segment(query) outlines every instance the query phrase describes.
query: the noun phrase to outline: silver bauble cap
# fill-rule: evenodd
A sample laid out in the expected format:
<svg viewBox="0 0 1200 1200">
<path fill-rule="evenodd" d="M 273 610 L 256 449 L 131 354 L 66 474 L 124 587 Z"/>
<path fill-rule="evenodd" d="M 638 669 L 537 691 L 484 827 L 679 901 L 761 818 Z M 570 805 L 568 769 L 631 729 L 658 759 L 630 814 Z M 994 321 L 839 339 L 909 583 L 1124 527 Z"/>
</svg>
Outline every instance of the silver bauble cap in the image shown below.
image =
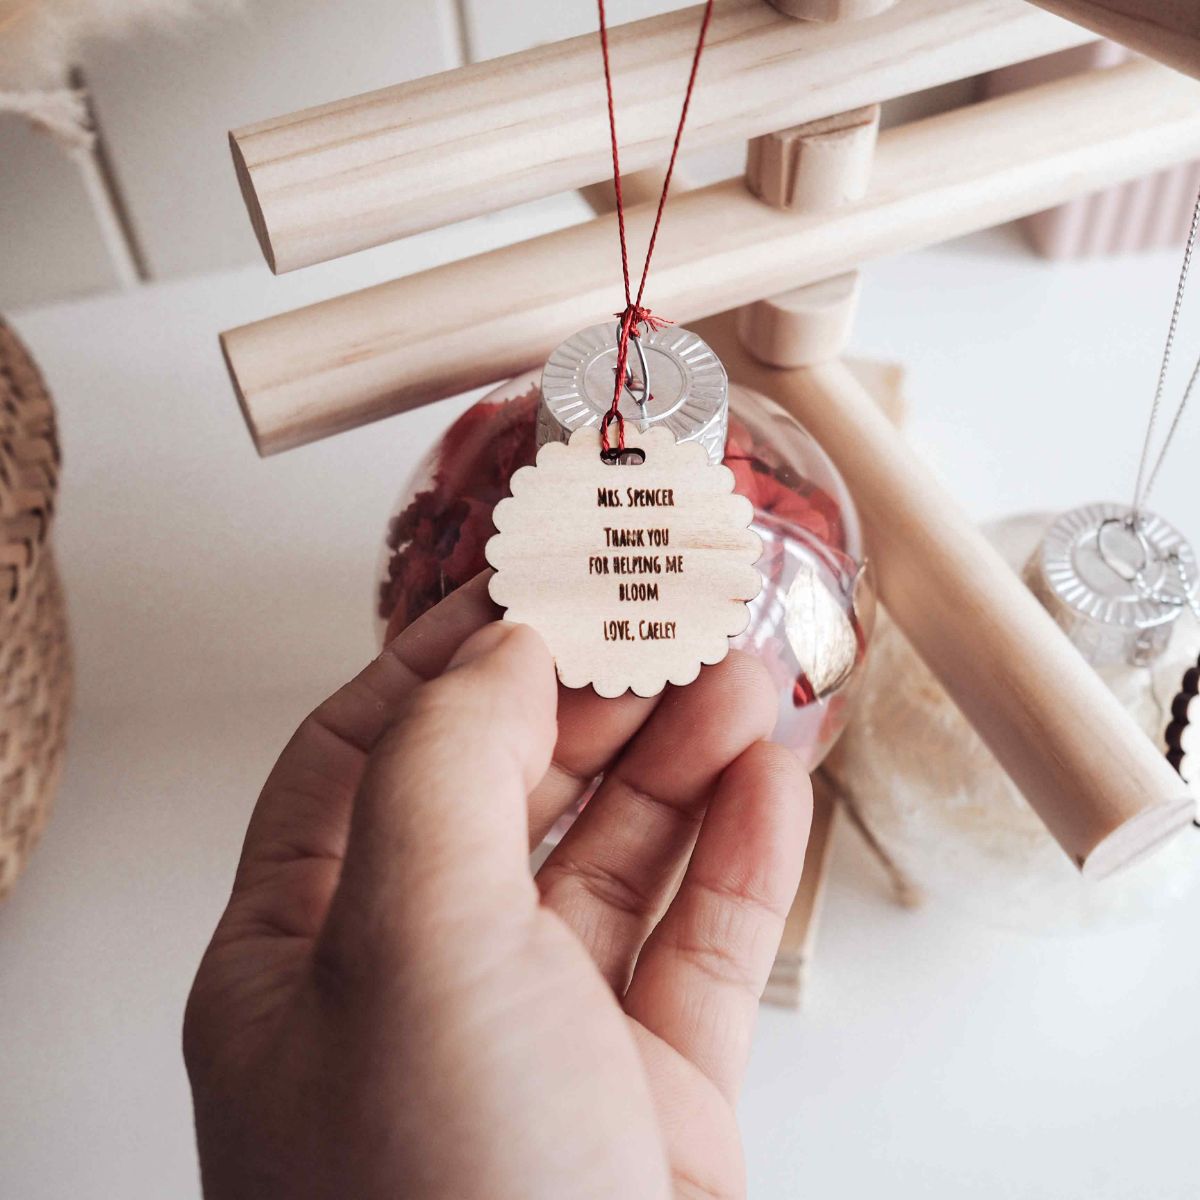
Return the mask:
<svg viewBox="0 0 1200 1200">
<path fill-rule="evenodd" d="M 649 369 L 651 398 L 643 409 L 627 391 L 622 394 L 620 410 L 629 431 L 662 426 L 670 430 L 678 442 L 695 441 L 704 446 L 712 462 L 719 463 L 724 456 L 728 418 L 728 375 L 713 350 L 696 335 L 675 325 L 647 331 L 640 338 Z M 589 327 L 573 335 L 556 348 L 544 366 L 537 429 L 538 447 L 550 441 L 565 442 L 578 427 L 597 426 L 611 405 L 617 356 L 618 323 L 614 321 Z M 635 349 L 631 343 L 627 362 L 634 377 L 640 382 L 640 367 Z"/>
<path fill-rule="evenodd" d="M 1051 525 L 1027 567 L 1025 580 L 1088 661 L 1096 666 L 1119 662 L 1142 666 L 1159 656 L 1166 648 L 1182 605 L 1156 598 L 1154 593 L 1181 596 L 1181 580 L 1167 559 L 1174 554 L 1185 571 L 1193 596 L 1197 586 L 1196 561 L 1191 546 L 1176 529 L 1157 515 L 1142 511 L 1140 527 L 1144 544 L 1124 526 L 1132 510 L 1126 504 L 1096 503 L 1066 512 Z M 1142 587 L 1132 577 L 1139 566 L 1142 570 Z"/>
</svg>

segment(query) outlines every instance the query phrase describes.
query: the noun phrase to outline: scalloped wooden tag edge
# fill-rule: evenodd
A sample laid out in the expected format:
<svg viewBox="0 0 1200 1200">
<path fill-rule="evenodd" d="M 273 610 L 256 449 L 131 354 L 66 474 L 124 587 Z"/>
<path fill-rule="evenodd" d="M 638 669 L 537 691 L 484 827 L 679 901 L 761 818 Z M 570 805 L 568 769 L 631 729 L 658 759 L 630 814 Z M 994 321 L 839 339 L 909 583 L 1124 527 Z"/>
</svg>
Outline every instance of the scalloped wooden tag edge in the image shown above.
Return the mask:
<svg viewBox="0 0 1200 1200">
<path fill-rule="evenodd" d="M 511 494 L 495 509 L 496 532 L 484 549 L 495 572 L 488 586 L 492 599 L 506 610 L 506 620 L 531 625 L 547 642 L 563 684 L 574 689 L 591 685 L 598 695 L 615 698 L 629 690 L 642 697 L 656 696 L 669 684 L 681 686 L 694 681 L 704 665 L 715 665 L 727 656 L 731 640 L 749 626 L 749 604 L 761 591 L 761 540 L 750 527 L 755 513 L 749 500 L 735 492 L 732 471 L 710 462 L 704 448 L 694 443 L 677 444 L 667 430 L 630 431 L 629 444 L 645 451 L 646 461 L 636 465 L 603 463 L 597 429 L 576 430 L 568 444 L 549 443 L 539 450 L 535 463 L 514 474 Z"/>
</svg>

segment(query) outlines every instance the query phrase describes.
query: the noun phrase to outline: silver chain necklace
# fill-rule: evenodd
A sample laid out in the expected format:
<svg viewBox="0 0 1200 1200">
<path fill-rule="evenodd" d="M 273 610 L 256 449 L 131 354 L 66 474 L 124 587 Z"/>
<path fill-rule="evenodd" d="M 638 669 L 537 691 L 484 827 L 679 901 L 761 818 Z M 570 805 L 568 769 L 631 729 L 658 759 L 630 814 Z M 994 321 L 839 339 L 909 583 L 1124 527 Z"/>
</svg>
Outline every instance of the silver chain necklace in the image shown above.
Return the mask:
<svg viewBox="0 0 1200 1200">
<path fill-rule="evenodd" d="M 1200 598 L 1183 560 L 1173 551 L 1162 561 L 1173 570 L 1179 581 L 1178 590 L 1150 585 L 1146 579 L 1146 571 L 1156 557 L 1143 529 L 1143 511 L 1185 413 L 1200 374 L 1200 355 L 1196 360 L 1157 456 L 1150 467 L 1151 445 L 1167 386 L 1168 374 L 1200 223 L 1200 197 L 1198 193 L 1193 211 L 1156 386 L 1140 457 L 1129 513 L 1124 517 L 1109 518 L 1100 527 L 1097 549 L 1108 566 L 1122 578 L 1132 583 L 1148 598 L 1172 607 L 1189 607 L 1200 620 Z M 1136 539 L 1140 555 L 1139 561 L 1131 561 L 1106 549 L 1104 527 L 1119 528 Z"/>
</svg>

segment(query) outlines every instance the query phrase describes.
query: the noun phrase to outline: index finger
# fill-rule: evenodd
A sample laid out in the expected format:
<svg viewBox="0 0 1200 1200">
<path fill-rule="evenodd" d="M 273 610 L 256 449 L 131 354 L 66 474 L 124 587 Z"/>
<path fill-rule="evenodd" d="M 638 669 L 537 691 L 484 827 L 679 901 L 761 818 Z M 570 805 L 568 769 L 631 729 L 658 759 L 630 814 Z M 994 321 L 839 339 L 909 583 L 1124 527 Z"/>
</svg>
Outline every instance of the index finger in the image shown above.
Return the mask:
<svg viewBox="0 0 1200 1200">
<path fill-rule="evenodd" d="M 250 820 L 234 890 L 256 881 L 257 865 L 307 857 L 339 860 L 344 852 L 351 807 L 368 755 L 396 718 L 415 686 L 440 674 L 464 640 L 496 616 L 479 579 L 457 591 L 395 638 L 367 667 L 315 709 L 297 729 L 269 775 Z"/>
<path fill-rule="evenodd" d="M 601 699 L 591 688 L 571 689 L 560 686 L 558 704 L 558 738 L 548 771 L 528 797 L 528 840 L 531 850 L 540 843 L 556 820 L 580 799 L 650 716 L 662 697 L 644 698 L 629 693 L 614 699 Z M 405 661 L 427 679 L 439 674 L 458 645 L 476 630 L 501 614 L 487 593 L 492 571 L 487 569 L 428 613 L 417 619 L 399 636 Z M 453 600 L 453 610 L 442 616 Z M 455 643 L 447 650 L 449 639 Z"/>
<path fill-rule="evenodd" d="M 337 867 L 344 855 L 353 799 L 360 783 L 368 754 L 395 720 L 414 687 L 440 674 L 465 640 L 500 614 L 487 592 L 491 571 L 484 571 L 412 623 L 357 676 L 318 707 L 299 727 L 269 776 L 251 818 L 234 886 L 235 895 L 254 887 L 257 906 L 267 906 L 268 924 L 311 932 L 337 881 Z M 560 690 L 559 731 L 551 765 L 529 797 L 528 830 L 531 848 L 540 842 L 556 819 L 584 794 L 591 782 L 640 727 L 657 702 L 628 695 L 606 702 L 591 691 Z M 278 895 L 263 886 L 265 876 L 279 876 L 278 866 L 304 858 L 323 862 L 320 880 L 312 886 L 311 917 L 278 910 L 291 904 L 294 892 L 281 884 Z"/>
</svg>

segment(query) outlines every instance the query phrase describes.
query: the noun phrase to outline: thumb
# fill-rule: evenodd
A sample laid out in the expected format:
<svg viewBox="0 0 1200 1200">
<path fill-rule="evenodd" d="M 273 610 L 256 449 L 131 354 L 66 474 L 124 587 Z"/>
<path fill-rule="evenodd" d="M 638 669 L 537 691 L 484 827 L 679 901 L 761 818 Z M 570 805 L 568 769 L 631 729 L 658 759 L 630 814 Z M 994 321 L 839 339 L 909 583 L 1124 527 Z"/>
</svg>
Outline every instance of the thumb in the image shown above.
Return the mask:
<svg viewBox="0 0 1200 1200">
<path fill-rule="evenodd" d="M 497 621 L 466 640 L 441 676 L 416 688 L 399 717 L 373 750 L 356 798 L 342 873 L 317 949 L 325 967 L 374 976 L 382 957 L 410 955 L 457 937 L 468 951 L 482 937 L 493 937 L 505 920 L 521 921 L 536 908 L 536 893 L 528 866 L 527 797 L 548 769 L 555 741 L 557 689 L 551 656 L 540 638 L 528 627 Z"/>
</svg>

